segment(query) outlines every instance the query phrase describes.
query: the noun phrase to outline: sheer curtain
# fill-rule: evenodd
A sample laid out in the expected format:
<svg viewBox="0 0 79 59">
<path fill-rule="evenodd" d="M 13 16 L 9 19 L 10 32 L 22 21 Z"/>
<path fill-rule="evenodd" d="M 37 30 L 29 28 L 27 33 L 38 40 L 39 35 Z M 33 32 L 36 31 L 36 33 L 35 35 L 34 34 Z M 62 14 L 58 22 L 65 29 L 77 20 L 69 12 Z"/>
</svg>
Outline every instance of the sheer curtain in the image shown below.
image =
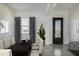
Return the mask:
<svg viewBox="0 0 79 59">
<path fill-rule="evenodd" d="M 29 17 L 21 17 L 21 40 L 27 40 L 25 41 L 30 40 L 29 29 Z"/>
</svg>

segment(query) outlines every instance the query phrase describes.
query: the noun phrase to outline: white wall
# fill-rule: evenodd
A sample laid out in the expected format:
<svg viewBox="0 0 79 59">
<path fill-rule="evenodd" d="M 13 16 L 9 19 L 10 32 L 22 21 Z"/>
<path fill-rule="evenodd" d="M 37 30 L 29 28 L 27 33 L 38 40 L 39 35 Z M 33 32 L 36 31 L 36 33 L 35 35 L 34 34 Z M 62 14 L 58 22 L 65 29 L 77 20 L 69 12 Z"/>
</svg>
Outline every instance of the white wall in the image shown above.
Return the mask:
<svg viewBox="0 0 79 59">
<path fill-rule="evenodd" d="M 77 10 L 74 11 L 70 13 L 71 15 L 71 20 L 70 24 L 71 22 L 70 27 L 71 25 L 70 30 L 71 30 L 70 33 L 71 33 L 70 36 L 71 34 L 70 39 L 70 43 L 71 41 L 75 41 L 79 42 L 79 35 L 76 31 L 76 28 L 79 27 L 78 25 L 79 23 L 79 11 L 75 11 Z"/>
<path fill-rule="evenodd" d="M 52 36 L 53 32 L 51 31 L 53 31 L 52 24 L 52 18 L 55 17 L 63 17 L 64 19 L 64 25 L 63 23 L 64 27 L 64 44 L 68 44 L 69 40 L 69 36 L 68 31 L 69 33 L 68 27 L 69 29 L 68 22 L 68 12 L 66 11 L 53 11 L 51 14 L 47 14 L 43 12 L 34 11 L 36 12 L 31 12 L 27 11 L 29 12 L 15 12 L 15 16 L 19 16 L 24 17 L 24 16 L 28 17 L 35 16 L 36 18 L 36 39 L 38 39 L 38 34 L 37 33 L 39 28 L 42 23 L 44 24 L 44 27 L 46 31 L 46 36 L 45 34 L 46 39 L 45 43 L 46 41 L 46 45 L 52 44 L 52 38 L 53 34 Z"/>
<path fill-rule="evenodd" d="M 33 16 L 36 17 L 36 43 L 38 39 L 38 34 L 37 33 L 39 28 L 42 23 L 44 24 L 44 27 L 46 31 L 46 36 L 45 34 L 46 40 L 46 44 L 48 45 L 53 42 L 51 42 L 52 36 L 51 30 L 52 28 L 52 24 L 50 23 L 52 20 L 53 19 L 49 17 L 51 16 L 46 16 L 46 14 L 42 12 L 15 12 L 16 14 L 14 15 L 18 16 L 25 17 L 23 16 L 29 17 Z M 50 34 L 50 35 L 49 36 L 49 34 Z"/>
<path fill-rule="evenodd" d="M 8 21 L 9 23 L 9 32 L 4 34 L 1 34 L 0 32 L 0 39 L 11 37 L 15 36 L 14 35 L 14 20 L 13 16 L 14 18 L 12 10 L 4 4 L 0 4 L 0 20 L 3 19 Z"/>
<path fill-rule="evenodd" d="M 54 11 L 54 12 L 47 16 L 45 15 L 46 16 L 41 16 L 37 17 L 37 25 L 36 23 L 37 27 L 37 31 L 41 23 L 45 23 L 44 24 L 46 31 L 46 45 L 52 44 L 53 40 L 52 42 L 53 34 L 53 30 L 52 26 L 53 28 L 52 23 L 52 18 L 55 17 L 63 17 L 64 18 L 63 21 L 63 28 L 64 26 L 63 31 L 63 42 L 64 44 L 68 44 L 69 42 L 69 27 L 68 23 L 69 25 L 68 12 L 66 11 Z"/>
<path fill-rule="evenodd" d="M 64 19 L 64 25 L 63 23 L 64 27 L 64 35 L 63 33 L 64 37 L 64 42 L 63 40 L 64 44 L 68 44 L 69 42 L 69 34 L 68 27 L 69 29 L 68 24 L 68 12 L 66 11 L 53 11 L 52 13 L 47 15 L 46 13 L 42 12 L 15 12 L 15 16 L 19 16 L 24 17 L 24 16 L 28 17 L 35 16 L 36 18 L 36 43 L 38 39 L 38 34 L 37 33 L 39 28 L 42 23 L 44 24 L 44 27 L 46 31 L 46 36 L 45 34 L 46 39 L 45 43 L 46 41 L 46 45 L 52 44 L 52 35 L 53 37 L 52 33 L 53 34 L 52 30 L 53 32 L 52 28 L 53 30 L 52 25 L 52 18 L 55 17 L 63 17 Z"/>
<path fill-rule="evenodd" d="M 52 18 L 49 16 L 38 16 L 36 20 L 36 32 L 39 32 L 38 31 L 39 29 L 41 24 L 43 23 L 46 33 L 45 35 L 46 39 L 45 44 L 46 42 L 46 45 L 52 44 Z M 36 33 L 37 35 L 35 36 L 38 36 L 38 34 Z"/>
</svg>

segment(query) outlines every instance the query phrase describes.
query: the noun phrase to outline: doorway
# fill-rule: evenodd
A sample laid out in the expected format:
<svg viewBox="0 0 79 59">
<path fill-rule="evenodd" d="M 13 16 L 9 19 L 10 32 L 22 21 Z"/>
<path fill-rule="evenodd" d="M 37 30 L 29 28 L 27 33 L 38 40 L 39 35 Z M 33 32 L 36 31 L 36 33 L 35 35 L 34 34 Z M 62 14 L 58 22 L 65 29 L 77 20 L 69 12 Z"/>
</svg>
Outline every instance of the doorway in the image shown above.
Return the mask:
<svg viewBox="0 0 79 59">
<path fill-rule="evenodd" d="M 53 20 L 53 44 L 63 44 L 63 17 L 54 17 Z"/>
</svg>

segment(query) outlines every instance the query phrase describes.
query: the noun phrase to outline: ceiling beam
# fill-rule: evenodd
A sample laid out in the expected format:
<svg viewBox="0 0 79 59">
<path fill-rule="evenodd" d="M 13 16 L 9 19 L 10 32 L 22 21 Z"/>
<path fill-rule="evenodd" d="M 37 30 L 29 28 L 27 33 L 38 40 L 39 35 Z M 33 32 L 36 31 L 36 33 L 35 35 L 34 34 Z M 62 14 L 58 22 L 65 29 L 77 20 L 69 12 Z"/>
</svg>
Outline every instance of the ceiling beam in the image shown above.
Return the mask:
<svg viewBox="0 0 79 59">
<path fill-rule="evenodd" d="M 48 3 L 46 8 L 46 12 L 48 12 L 50 7 L 50 3 Z"/>
<path fill-rule="evenodd" d="M 57 3 L 48 3 L 46 8 L 46 12 L 47 14 L 53 11 L 57 5 Z"/>
</svg>

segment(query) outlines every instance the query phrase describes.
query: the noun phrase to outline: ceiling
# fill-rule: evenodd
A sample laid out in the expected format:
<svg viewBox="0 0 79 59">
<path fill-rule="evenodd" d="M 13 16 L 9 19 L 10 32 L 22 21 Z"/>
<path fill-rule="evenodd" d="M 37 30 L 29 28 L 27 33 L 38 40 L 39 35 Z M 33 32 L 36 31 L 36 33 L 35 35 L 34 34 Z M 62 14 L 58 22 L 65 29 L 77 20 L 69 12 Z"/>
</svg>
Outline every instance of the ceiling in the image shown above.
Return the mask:
<svg viewBox="0 0 79 59">
<path fill-rule="evenodd" d="M 79 7 L 79 3 L 6 3 L 6 5 L 10 7 L 10 9 L 11 7 L 13 11 L 42 11 L 46 12 L 56 10 L 67 10 L 78 9 Z"/>
<path fill-rule="evenodd" d="M 15 11 L 44 11 L 46 8 L 47 3 L 46 5 L 46 3 L 42 4 L 44 3 L 11 3 L 7 5 L 9 6 Z"/>
<path fill-rule="evenodd" d="M 79 8 L 79 3 L 59 3 L 55 8 L 55 10 L 71 10 L 74 9 L 72 10 L 77 9 Z"/>
</svg>

